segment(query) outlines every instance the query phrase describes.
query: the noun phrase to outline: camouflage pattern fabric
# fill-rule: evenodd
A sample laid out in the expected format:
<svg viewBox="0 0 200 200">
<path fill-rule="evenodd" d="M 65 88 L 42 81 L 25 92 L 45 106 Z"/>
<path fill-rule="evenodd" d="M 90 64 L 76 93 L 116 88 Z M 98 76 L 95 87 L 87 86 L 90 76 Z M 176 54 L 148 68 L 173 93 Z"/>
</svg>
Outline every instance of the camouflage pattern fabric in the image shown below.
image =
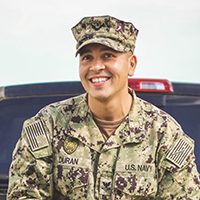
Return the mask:
<svg viewBox="0 0 200 200">
<path fill-rule="evenodd" d="M 12 163 L 10 167 L 8 196 L 8 200 L 34 199 L 77 200 L 142 200 L 146 199 L 167 200 L 200 200 L 200 186 L 199 175 L 197 171 L 193 149 L 193 142 L 188 136 L 184 134 L 178 123 L 170 116 L 161 110 L 133 95 L 134 101 L 133 106 L 129 114 L 111 137 L 106 141 L 93 120 L 93 119 L 87 104 L 86 94 L 63 101 L 55 103 L 48 106 L 43 109 L 35 116 L 24 123 L 22 135 L 18 142 L 14 151 Z"/>
<path fill-rule="evenodd" d="M 77 25 L 72 28 L 72 32 L 77 42 L 76 51 L 77 49 L 77 51 L 76 55 L 82 47 L 88 44 L 94 43 L 98 43 L 109 47 L 116 50 L 117 51 L 124 52 L 133 51 L 135 46 L 136 38 L 138 34 L 138 30 L 136 29 L 132 23 L 123 21 L 110 16 L 97 16 L 95 17 L 86 17 L 81 20 Z"/>
</svg>

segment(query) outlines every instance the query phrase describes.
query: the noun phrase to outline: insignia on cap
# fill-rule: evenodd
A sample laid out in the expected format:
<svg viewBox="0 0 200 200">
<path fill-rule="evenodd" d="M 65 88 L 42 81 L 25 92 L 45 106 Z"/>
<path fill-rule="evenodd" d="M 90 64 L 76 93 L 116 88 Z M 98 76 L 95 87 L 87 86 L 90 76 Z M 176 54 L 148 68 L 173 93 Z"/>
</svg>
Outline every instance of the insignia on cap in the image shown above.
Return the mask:
<svg viewBox="0 0 200 200">
<path fill-rule="evenodd" d="M 190 142 L 185 139 L 181 138 L 175 143 L 175 144 L 172 148 L 167 155 L 167 157 L 166 158 L 173 163 L 178 167 L 181 168 L 187 158 L 191 152 L 193 148 Z"/>
<path fill-rule="evenodd" d="M 97 31 L 98 30 L 104 25 L 102 21 L 98 20 L 93 20 L 92 22 L 91 20 L 91 25 L 93 29 Z"/>
<path fill-rule="evenodd" d="M 41 121 L 36 121 L 38 122 L 35 122 L 26 127 L 25 128 L 26 133 L 29 143 L 31 147 L 32 151 L 35 151 L 45 147 L 49 145 L 48 140 L 46 135 L 45 130 Z"/>
<path fill-rule="evenodd" d="M 67 154 L 71 154 L 76 151 L 76 150 L 78 146 L 78 141 L 75 139 L 67 138 L 64 142 L 64 149 Z"/>
</svg>

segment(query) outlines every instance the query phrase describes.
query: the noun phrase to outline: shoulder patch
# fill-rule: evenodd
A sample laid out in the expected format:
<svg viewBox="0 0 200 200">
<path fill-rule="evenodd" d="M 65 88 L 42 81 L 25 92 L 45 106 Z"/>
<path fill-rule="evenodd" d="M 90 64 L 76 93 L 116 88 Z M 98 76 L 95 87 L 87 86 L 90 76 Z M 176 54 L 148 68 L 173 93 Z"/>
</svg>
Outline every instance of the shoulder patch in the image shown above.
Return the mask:
<svg viewBox="0 0 200 200">
<path fill-rule="evenodd" d="M 48 146 L 49 144 L 47 136 L 45 132 L 45 130 L 41 121 L 37 121 L 25 127 L 25 129 L 29 144 L 30 144 L 32 151 L 35 151 Z"/>
<path fill-rule="evenodd" d="M 187 159 L 193 148 L 193 147 L 190 142 L 186 139 L 184 138 L 180 138 L 173 146 L 172 148 L 168 153 L 166 157 L 166 159 L 170 161 L 176 165 L 177 167 L 181 168 L 185 161 Z"/>
</svg>

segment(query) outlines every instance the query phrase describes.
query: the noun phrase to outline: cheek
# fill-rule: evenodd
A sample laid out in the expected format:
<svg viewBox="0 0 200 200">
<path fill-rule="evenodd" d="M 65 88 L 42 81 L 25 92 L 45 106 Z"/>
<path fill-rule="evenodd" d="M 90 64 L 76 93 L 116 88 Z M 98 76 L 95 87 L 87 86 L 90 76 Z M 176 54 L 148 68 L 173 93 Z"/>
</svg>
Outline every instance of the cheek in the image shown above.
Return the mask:
<svg viewBox="0 0 200 200">
<path fill-rule="evenodd" d="M 112 68 L 110 68 L 110 72 L 114 74 L 121 76 L 119 77 L 124 77 L 128 76 L 129 72 L 129 70 L 128 63 L 126 62 L 119 62 L 121 63 L 117 63 L 113 65 L 112 64 Z"/>
<path fill-rule="evenodd" d="M 110 64 L 106 65 L 108 70 L 111 72 L 116 73 L 120 73 L 120 72 L 123 68 L 123 64 L 120 62 L 115 62 L 111 63 L 108 63 Z"/>
<path fill-rule="evenodd" d="M 81 67 L 79 69 L 79 76 L 82 84 L 85 90 L 87 91 L 88 84 L 87 77 L 87 70 L 85 68 Z"/>
<path fill-rule="evenodd" d="M 83 66 L 79 66 L 79 76 L 81 79 L 85 76 L 86 72 L 85 68 Z"/>
</svg>

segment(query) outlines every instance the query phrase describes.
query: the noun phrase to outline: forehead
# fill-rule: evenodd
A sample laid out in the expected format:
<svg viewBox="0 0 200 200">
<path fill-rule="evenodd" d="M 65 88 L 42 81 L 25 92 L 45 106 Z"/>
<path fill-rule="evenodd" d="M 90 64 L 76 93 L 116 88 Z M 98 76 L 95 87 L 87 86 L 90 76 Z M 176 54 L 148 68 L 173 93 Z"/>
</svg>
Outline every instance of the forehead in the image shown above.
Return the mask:
<svg viewBox="0 0 200 200">
<path fill-rule="evenodd" d="M 95 43 L 90 44 L 86 45 L 80 49 L 79 54 L 82 55 L 82 54 L 92 52 L 93 50 L 106 51 L 110 51 L 118 53 L 116 52 L 119 52 L 107 46 L 101 44 Z"/>
</svg>

